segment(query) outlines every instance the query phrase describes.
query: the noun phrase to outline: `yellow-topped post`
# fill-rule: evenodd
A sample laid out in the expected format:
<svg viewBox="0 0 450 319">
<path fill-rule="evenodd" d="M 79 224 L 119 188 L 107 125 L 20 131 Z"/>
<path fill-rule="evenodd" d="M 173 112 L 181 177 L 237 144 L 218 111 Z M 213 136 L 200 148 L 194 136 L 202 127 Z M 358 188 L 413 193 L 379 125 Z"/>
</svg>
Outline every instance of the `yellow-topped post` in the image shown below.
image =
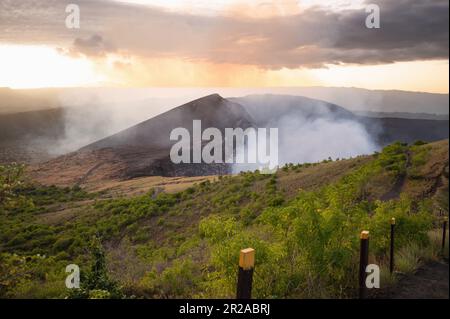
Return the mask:
<svg viewBox="0 0 450 319">
<path fill-rule="evenodd" d="M 369 231 L 362 231 L 360 235 L 360 239 L 368 239 L 369 237 Z"/>
<path fill-rule="evenodd" d="M 252 283 L 253 275 L 255 260 L 255 250 L 252 248 L 247 248 L 240 251 L 239 261 L 238 276 L 237 287 L 237 291 L 236 295 L 237 299 L 250 299 L 251 297 Z"/>
<path fill-rule="evenodd" d="M 248 270 L 253 268 L 254 267 L 255 257 L 255 250 L 252 248 L 248 248 L 240 250 L 239 266 L 245 270 Z"/>
</svg>

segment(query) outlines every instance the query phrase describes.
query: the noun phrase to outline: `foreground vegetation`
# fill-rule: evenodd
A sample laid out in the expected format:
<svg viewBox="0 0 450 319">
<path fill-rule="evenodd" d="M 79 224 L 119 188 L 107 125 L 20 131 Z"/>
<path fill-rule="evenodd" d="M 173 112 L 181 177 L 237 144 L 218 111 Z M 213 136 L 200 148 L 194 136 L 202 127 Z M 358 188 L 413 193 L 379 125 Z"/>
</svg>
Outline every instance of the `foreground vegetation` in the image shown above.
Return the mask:
<svg viewBox="0 0 450 319">
<path fill-rule="evenodd" d="M 203 182 L 176 194 L 156 193 L 153 189 L 143 196 L 112 198 L 103 193 L 88 193 L 78 187 L 66 188 L 36 185 L 24 178 L 22 165 L 0 166 L 0 298 L 31 298 L 120 298 L 124 297 L 175 298 L 234 297 L 238 255 L 241 248 L 252 247 L 257 251 L 254 284 L 254 297 L 263 298 L 352 298 L 356 293 L 359 243 L 359 232 L 364 229 L 370 231 L 371 262 L 382 265 L 382 285 L 392 284 L 396 278 L 389 275 L 386 269 L 390 218 L 395 217 L 397 221 L 396 245 L 398 250 L 397 269 L 403 273 L 414 271 L 420 261 L 435 259 L 440 253 L 434 230 L 440 221 L 437 211 L 448 212 L 448 191 L 431 187 L 428 193 L 423 190 L 429 181 L 424 172 L 433 154 L 432 147 L 421 142 L 410 146 L 397 142 L 371 157 L 346 160 L 350 168 L 340 177 L 306 189 L 296 189 L 285 183 L 316 167 L 322 169 L 337 162 L 330 159 L 319 164 L 287 165 L 271 176 L 249 171 L 236 176 L 219 177 L 215 182 Z M 81 269 L 81 289 L 68 291 L 64 284 L 67 264 L 78 264 Z M 390 194 L 389 199 L 381 200 L 386 193 Z M 389 189 L 396 184 L 398 189 Z"/>
</svg>

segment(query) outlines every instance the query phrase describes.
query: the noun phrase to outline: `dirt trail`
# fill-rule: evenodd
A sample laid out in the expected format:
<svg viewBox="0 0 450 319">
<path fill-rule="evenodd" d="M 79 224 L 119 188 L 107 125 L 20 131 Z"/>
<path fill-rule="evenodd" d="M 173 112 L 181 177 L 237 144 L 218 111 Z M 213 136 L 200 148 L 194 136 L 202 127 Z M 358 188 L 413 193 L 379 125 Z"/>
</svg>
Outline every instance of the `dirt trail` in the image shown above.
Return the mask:
<svg viewBox="0 0 450 319">
<path fill-rule="evenodd" d="M 381 298 L 394 299 L 449 299 L 449 266 L 448 262 L 435 262 L 422 267 L 413 275 L 406 276 L 400 280 L 396 287 L 389 292 Z"/>
<path fill-rule="evenodd" d="M 84 183 L 91 174 L 97 169 L 105 163 L 103 162 L 101 162 L 95 165 L 95 166 L 91 168 L 76 182 L 75 186 L 79 186 Z"/>
</svg>

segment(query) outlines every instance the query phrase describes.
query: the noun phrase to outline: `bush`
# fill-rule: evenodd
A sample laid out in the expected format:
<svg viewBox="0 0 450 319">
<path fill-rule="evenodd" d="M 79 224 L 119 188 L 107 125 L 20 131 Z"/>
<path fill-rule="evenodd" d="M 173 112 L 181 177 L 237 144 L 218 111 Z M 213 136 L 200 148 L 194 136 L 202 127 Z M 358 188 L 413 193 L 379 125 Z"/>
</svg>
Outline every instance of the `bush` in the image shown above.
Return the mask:
<svg viewBox="0 0 450 319">
<path fill-rule="evenodd" d="M 405 143 L 396 142 L 396 143 L 390 145 L 383 148 L 382 152 L 377 156 L 377 161 L 383 168 L 397 176 L 401 175 L 406 173 L 406 169 L 407 159 L 406 153 L 408 149 Z"/>
<path fill-rule="evenodd" d="M 53 248 L 56 252 L 64 251 L 68 249 L 74 241 L 73 238 L 66 238 L 62 237 L 64 238 L 60 238 L 54 243 Z"/>
<path fill-rule="evenodd" d="M 22 183 L 23 174 L 25 166 L 15 163 L 8 165 L 0 165 L 0 205 L 3 205 L 17 196 L 16 190 Z"/>
<path fill-rule="evenodd" d="M 173 298 L 192 298 L 197 292 L 198 294 L 200 279 L 200 268 L 195 263 L 188 259 L 186 260 L 176 260 L 171 266 L 164 269 L 161 274 L 157 274 L 154 270 L 147 273 L 141 281 L 141 285 L 145 288 L 144 289 L 154 297 Z"/>
<path fill-rule="evenodd" d="M 419 146 L 427 144 L 427 142 L 420 140 L 418 140 L 414 142 L 413 145 L 415 146 Z"/>
</svg>

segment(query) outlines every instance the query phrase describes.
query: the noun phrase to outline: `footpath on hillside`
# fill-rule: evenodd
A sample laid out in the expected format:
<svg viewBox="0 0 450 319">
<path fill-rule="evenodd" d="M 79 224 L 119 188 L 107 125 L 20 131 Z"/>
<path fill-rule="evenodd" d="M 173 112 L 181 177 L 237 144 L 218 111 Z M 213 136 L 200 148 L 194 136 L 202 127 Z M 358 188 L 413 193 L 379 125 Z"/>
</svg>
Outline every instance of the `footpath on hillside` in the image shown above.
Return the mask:
<svg viewBox="0 0 450 319">
<path fill-rule="evenodd" d="M 397 283 L 396 287 L 387 292 L 380 297 L 384 299 L 449 299 L 449 266 L 448 261 L 444 262 L 436 262 L 425 265 L 418 269 L 418 271 L 414 274 L 405 276 Z"/>
</svg>

